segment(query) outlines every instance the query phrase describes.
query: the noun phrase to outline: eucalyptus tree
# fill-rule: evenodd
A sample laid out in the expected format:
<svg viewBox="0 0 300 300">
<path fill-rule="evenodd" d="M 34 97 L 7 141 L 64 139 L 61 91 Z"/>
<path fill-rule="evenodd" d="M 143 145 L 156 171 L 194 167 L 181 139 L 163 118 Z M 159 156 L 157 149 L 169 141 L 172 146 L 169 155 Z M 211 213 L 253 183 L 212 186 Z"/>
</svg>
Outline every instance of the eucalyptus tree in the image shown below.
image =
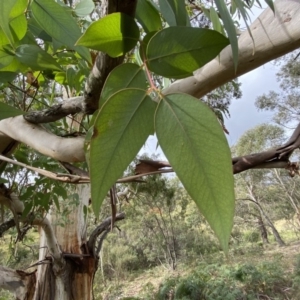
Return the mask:
<svg viewBox="0 0 300 300">
<path fill-rule="evenodd" d="M 280 90 L 276 91 L 272 90 L 267 93 L 260 96 L 256 99 L 256 106 L 260 109 L 274 112 L 273 120 L 278 124 L 285 126 L 294 127 L 300 119 L 300 110 L 299 101 L 300 91 L 299 87 L 300 83 L 300 63 L 299 52 L 297 50 L 293 52 L 278 60 L 280 65 L 280 69 L 276 75 L 277 80 L 280 85 Z"/>
<path fill-rule="evenodd" d="M 104 236 L 117 220 L 125 216 L 116 212 L 117 190 L 114 184 L 138 179 L 136 177 L 120 178 L 150 134 L 156 133 L 159 143 L 181 181 L 215 232 L 225 252 L 227 252 L 234 210 L 232 164 L 236 173 L 255 166 L 270 165 L 279 167 L 288 166 L 287 155 L 297 147 L 298 136 L 296 131 L 288 143 L 282 147 L 257 156 L 252 156 L 250 161 L 241 157 L 231 160 L 229 148 L 221 126 L 212 110 L 198 99 L 236 77 L 300 47 L 300 1 L 266 1 L 269 6 L 251 26 L 237 38 L 236 25 L 231 16 L 237 12 L 246 20 L 251 3 L 235 0 L 229 8 L 223 0 L 215 0 L 213 4 L 196 1 L 168 0 L 150 1 L 146 0 L 82 1 L 73 6 L 73 1 L 35 0 L 0 1 L 0 75 L 2 95 L 0 114 L 0 142 L 2 181 L 0 202 L 13 212 L 15 226 L 20 240 L 24 231 L 19 222 L 41 227 L 39 260 L 31 272 L 17 271 L 4 267 L 0 268 L 1 286 L 13 292 L 18 299 L 91 299 L 93 278 L 98 264 L 98 253 Z M 6 187 L 5 168 L 8 163 L 33 171 L 35 175 L 28 178 L 30 186 L 36 185 L 36 192 L 25 185 L 24 190 L 18 190 L 18 184 Z M 112 216 L 94 229 L 88 237 L 86 233 L 86 222 L 90 203 L 97 218 L 106 194 L 110 196 Z M 203 13 L 211 20 L 214 29 L 191 27 L 189 12 Z M 139 177 L 144 176 L 144 171 L 151 169 L 151 174 L 165 172 L 156 168 L 171 166 L 167 163 L 145 162 L 139 168 Z M 19 152 L 24 145 L 39 153 L 29 156 L 38 161 L 22 160 Z M 176 80 L 162 91 L 152 74 Z M 43 182 L 41 176 L 65 184 L 57 188 Z M 68 212 L 64 226 L 60 226 L 61 212 L 65 205 Z M 68 209 L 69 202 L 78 203 L 72 210 Z M 29 198 L 24 202 L 19 199 L 24 194 Z M 39 157 L 47 157 L 48 164 Z M 76 185 L 73 189 L 64 185 Z"/>
<path fill-rule="evenodd" d="M 273 121 L 282 126 L 289 129 L 296 126 L 300 119 L 300 107 L 299 102 L 300 92 L 299 88 L 300 78 L 300 66 L 299 51 L 295 49 L 295 51 L 277 60 L 279 62 L 280 68 L 276 76 L 279 83 L 280 83 L 280 87 L 279 91 L 269 91 L 269 93 L 259 96 L 256 100 L 256 105 L 259 109 L 274 112 Z M 299 193 L 296 187 L 298 184 L 298 178 L 296 177 L 292 180 L 283 174 L 282 170 L 274 169 L 273 172 L 274 177 L 273 178 L 275 183 L 277 183 L 280 192 L 288 201 L 290 203 L 290 207 L 297 217 L 296 219 L 298 223 L 300 214 L 299 207 Z M 286 217 L 291 219 L 291 209 L 289 209 Z M 295 159 L 297 159 L 300 153 L 295 153 Z"/>
<path fill-rule="evenodd" d="M 267 242 L 265 226 L 266 224 L 271 230 L 277 242 L 280 246 L 285 245 L 279 233 L 272 222 L 269 212 L 274 209 L 274 204 L 271 199 L 271 191 L 273 187 L 273 178 L 274 174 L 272 169 L 260 169 L 256 170 L 254 169 L 244 173 L 238 174 L 236 177 L 236 190 L 238 202 L 238 205 L 249 207 L 245 202 L 249 202 L 254 205 L 258 225 L 263 241 Z M 280 145 L 284 139 L 284 130 L 280 127 L 276 125 L 265 124 L 261 124 L 252 129 L 251 129 L 244 133 L 235 146 L 233 147 L 235 154 L 240 155 L 247 153 L 251 153 L 260 152 L 264 149 L 274 147 Z M 250 213 L 252 213 L 250 208 Z"/>
</svg>

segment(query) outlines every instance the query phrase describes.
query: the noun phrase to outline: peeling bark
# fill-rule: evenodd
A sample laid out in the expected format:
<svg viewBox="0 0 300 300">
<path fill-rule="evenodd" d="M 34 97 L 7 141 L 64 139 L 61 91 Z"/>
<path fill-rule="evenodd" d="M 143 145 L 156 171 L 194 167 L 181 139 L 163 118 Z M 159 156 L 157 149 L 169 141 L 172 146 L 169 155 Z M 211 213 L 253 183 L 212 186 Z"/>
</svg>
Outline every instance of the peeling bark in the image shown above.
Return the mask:
<svg viewBox="0 0 300 300">
<path fill-rule="evenodd" d="M 14 294 L 17 300 L 19 300 L 24 299 L 29 300 L 33 299 L 33 293 L 35 285 L 35 274 L 33 273 L 29 273 L 0 266 L 0 288 L 7 290 Z"/>
<path fill-rule="evenodd" d="M 53 300 L 51 299 L 72 300 L 80 299 L 87 300 L 92 300 L 92 287 L 93 277 L 96 270 L 96 262 L 95 258 L 89 255 L 85 246 L 86 242 L 86 224 L 83 212 L 83 206 L 88 205 L 90 194 L 89 186 L 86 185 L 76 186 L 76 191 L 79 197 L 80 201 L 78 206 L 69 213 L 67 222 L 64 226 L 60 226 L 61 218 L 60 213 L 54 210 L 47 216 L 53 227 L 53 234 L 57 239 L 57 245 L 61 252 L 64 265 L 55 267 L 55 257 L 51 256 L 54 251 L 49 248 L 49 238 L 46 231 L 41 231 L 39 261 L 44 261 L 50 258 L 48 263 L 39 265 L 37 273 L 37 287 L 35 293 L 34 299 Z"/>
<path fill-rule="evenodd" d="M 70 98 L 60 104 L 58 104 L 46 109 L 38 111 L 32 111 L 25 114 L 24 117 L 27 121 L 34 124 L 38 124 L 54 122 L 65 117 L 69 115 L 73 115 L 80 112 L 84 111 L 83 106 L 83 97 L 73 97 L 75 98 Z"/>
</svg>

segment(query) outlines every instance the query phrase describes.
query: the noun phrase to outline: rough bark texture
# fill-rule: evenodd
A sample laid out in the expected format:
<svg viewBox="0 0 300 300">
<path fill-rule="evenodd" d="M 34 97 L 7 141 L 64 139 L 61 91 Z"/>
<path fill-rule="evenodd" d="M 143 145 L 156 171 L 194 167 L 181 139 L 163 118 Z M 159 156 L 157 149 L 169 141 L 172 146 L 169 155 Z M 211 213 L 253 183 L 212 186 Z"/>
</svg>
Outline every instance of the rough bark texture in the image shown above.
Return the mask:
<svg viewBox="0 0 300 300">
<path fill-rule="evenodd" d="M 269 243 L 267 230 L 266 229 L 265 225 L 261 216 L 259 216 L 258 219 L 258 226 L 261 236 L 263 243 L 263 244 L 267 244 Z"/>
<path fill-rule="evenodd" d="M 15 296 L 17 300 L 21 300 L 24 299 L 29 300 L 33 299 L 33 293 L 35 286 L 35 274 L 33 273 L 27 273 L 23 271 L 17 270 L 12 270 L 12 269 L 1 266 L 0 267 L 0 288 L 7 290 L 13 293 Z"/>
<path fill-rule="evenodd" d="M 92 289 L 93 277 L 96 270 L 96 261 L 94 257 L 89 255 L 86 245 L 86 224 L 83 212 L 83 206 L 88 205 L 90 194 L 89 185 L 81 185 L 76 188 L 80 201 L 79 205 L 72 208 L 67 220 L 62 220 L 58 212 L 53 211 L 48 217 L 53 225 L 54 232 L 61 250 L 64 263 L 63 267 L 55 268 L 55 263 L 49 253 L 47 239 L 43 230 L 41 233 L 39 260 L 45 262 L 38 267 L 37 278 L 37 286 L 34 299 L 53 300 L 63 299 L 70 300 L 75 300 L 79 299 L 88 300 L 92 299 Z M 60 222 L 66 222 L 65 226 L 61 226 Z"/>
<path fill-rule="evenodd" d="M 124 58 L 123 56 L 116 58 L 112 58 L 108 55 L 100 52 L 97 56 L 92 70 L 88 78 L 85 86 L 84 97 L 84 112 L 91 114 L 98 109 L 98 103 L 100 98 L 100 94 L 104 85 L 106 79 L 108 75 L 114 68 L 122 63 Z M 138 0 L 109 0 L 107 5 L 104 6 L 102 13 L 103 15 L 108 14 L 115 12 L 121 12 L 129 15 L 134 17 L 137 1 Z"/>
<path fill-rule="evenodd" d="M 69 115 L 73 115 L 80 112 L 84 111 L 83 106 L 83 97 L 73 97 L 75 98 L 71 98 L 66 101 L 64 101 L 60 104 L 55 105 L 48 109 L 43 110 L 39 111 L 34 111 L 27 113 L 24 117 L 27 121 L 34 124 L 45 123 L 53 122 L 61 119 Z"/>
</svg>

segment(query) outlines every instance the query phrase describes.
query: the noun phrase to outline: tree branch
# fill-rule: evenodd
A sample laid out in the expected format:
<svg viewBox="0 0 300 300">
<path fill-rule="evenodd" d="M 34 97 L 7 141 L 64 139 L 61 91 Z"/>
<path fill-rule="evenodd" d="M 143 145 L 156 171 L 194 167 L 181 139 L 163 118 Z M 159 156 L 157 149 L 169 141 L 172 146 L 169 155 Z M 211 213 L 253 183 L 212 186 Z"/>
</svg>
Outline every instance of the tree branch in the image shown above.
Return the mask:
<svg viewBox="0 0 300 300">
<path fill-rule="evenodd" d="M 99 236 L 105 231 L 110 228 L 111 224 L 111 217 L 108 217 L 98 226 L 95 228 L 91 234 L 87 243 L 87 246 L 90 254 L 94 257 L 96 257 L 97 253 L 96 252 L 96 241 Z M 123 213 L 118 213 L 115 218 L 115 222 L 121 220 L 122 220 L 125 218 L 125 214 Z"/>
<path fill-rule="evenodd" d="M 106 54 L 101 52 L 98 53 L 98 54 L 92 70 L 86 82 L 84 94 L 84 112 L 91 114 L 98 109 L 98 103 L 100 98 L 100 94 L 104 85 L 106 79 L 108 75 L 115 67 L 119 65 L 123 62 L 124 56 L 113 58 Z M 107 12 L 103 13 L 103 15 L 119 12 L 127 14 L 133 17 L 135 16 L 135 12 L 137 0 L 106 0 L 107 2 L 104 7 L 107 8 Z"/>
<path fill-rule="evenodd" d="M 276 5 L 276 16 L 268 7 L 250 27 L 255 41 L 255 50 L 250 34 L 246 31 L 239 37 L 239 62 L 237 71 L 235 74 L 232 56 L 231 47 L 227 47 L 221 52 L 220 57 L 210 62 L 202 68 L 196 71 L 194 76 L 177 81 L 163 92 L 183 92 L 197 97 L 201 97 L 210 91 L 226 82 L 294 49 L 300 47 L 300 1 L 277 0 Z M 58 160 L 66 162 L 85 161 L 85 156 L 83 147 L 84 141 L 83 137 L 69 138 L 62 138 L 46 131 L 42 126 L 29 124 L 21 116 L 0 121 L 0 152 L 4 151 L 11 142 L 15 140 L 26 144 L 43 154 Z M 261 153 L 235 158 L 233 160 L 233 172 L 237 173 L 251 168 L 277 167 L 290 167 L 287 156 L 298 146 L 300 142 L 297 138 L 297 142 L 290 141 L 293 145 L 282 145 L 283 148 L 273 149 Z M 84 101 L 87 108 L 92 110 L 96 108 L 102 86 L 99 81 L 104 82 L 110 68 L 105 64 L 100 53 L 87 82 L 87 86 L 90 90 L 86 89 Z M 118 1 L 108 1 L 111 6 L 109 12 L 122 8 L 126 12 L 133 12 L 136 4 L 135 0 Z"/>
<path fill-rule="evenodd" d="M 84 112 L 88 114 L 92 114 L 97 110 L 101 92 L 107 77 L 112 70 L 123 62 L 124 56 L 113 58 L 106 54 L 101 52 L 96 55 L 96 59 L 92 69 L 86 81 L 84 95 L 83 97 L 72 97 L 69 104 L 69 100 L 65 101 L 61 104 L 54 105 L 53 107 L 40 111 L 35 111 L 27 113 L 24 117 L 27 121 L 35 124 L 53 122 L 71 114 L 72 115 L 79 112 Z M 134 17 L 136 8 L 137 0 L 106 0 L 102 5 L 105 11 L 102 15 L 118 12 L 124 13 Z"/>
<path fill-rule="evenodd" d="M 84 144 L 84 137 L 80 136 L 67 138 L 59 137 L 54 134 L 47 131 L 42 125 L 28 123 L 21 115 L 16 117 L 4 119 L 0 121 L 0 142 L 3 141 L 0 145 L 0 153 L 2 153 L 7 146 L 13 140 L 26 144 L 41 153 L 60 161 L 69 162 L 85 161 Z"/>
<path fill-rule="evenodd" d="M 0 155 L 0 160 L 20 166 L 49 178 L 54 180 L 63 182 L 68 183 L 89 183 L 90 181 L 89 176 L 82 176 L 64 173 L 56 173 L 42 169 L 33 167 L 17 161 L 6 157 L 2 155 Z"/>
<path fill-rule="evenodd" d="M 5 232 L 16 225 L 15 221 L 13 218 L 9 220 L 0 224 L 0 237 L 2 237 Z"/>
<path fill-rule="evenodd" d="M 50 253 L 50 254 L 53 258 L 55 263 L 61 266 L 65 263 L 62 257 L 62 251 L 61 251 L 59 246 L 51 224 L 49 220 L 46 218 L 41 219 L 35 218 L 31 223 L 32 225 L 36 225 L 41 226 L 45 234 L 47 242 L 48 249 Z"/>
<path fill-rule="evenodd" d="M 294 150 L 300 147 L 300 122 L 297 127 L 293 133 L 288 141 L 280 147 L 274 148 L 258 153 L 251 154 L 243 156 L 237 157 L 232 158 L 233 170 L 233 174 L 236 174 L 245 171 L 249 169 L 260 168 L 285 168 L 289 170 L 291 176 L 294 176 L 296 173 L 299 174 L 299 167 L 298 163 L 288 161 L 290 156 Z M 140 163 L 137 165 L 135 170 L 136 176 L 143 176 L 163 171 L 168 172 L 173 171 L 170 169 L 164 169 L 165 167 L 169 168 L 172 166 L 168 163 L 170 162 L 162 161 L 140 160 Z"/>
<path fill-rule="evenodd" d="M 24 117 L 27 121 L 34 124 L 54 122 L 65 117 L 69 115 L 73 115 L 80 112 L 84 111 L 83 106 L 83 97 L 75 97 L 67 99 L 60 104 L 53 105 L 52 107 L 43 110 L 37 111 L 32 111 L 25 114 Z"/>
</svg>

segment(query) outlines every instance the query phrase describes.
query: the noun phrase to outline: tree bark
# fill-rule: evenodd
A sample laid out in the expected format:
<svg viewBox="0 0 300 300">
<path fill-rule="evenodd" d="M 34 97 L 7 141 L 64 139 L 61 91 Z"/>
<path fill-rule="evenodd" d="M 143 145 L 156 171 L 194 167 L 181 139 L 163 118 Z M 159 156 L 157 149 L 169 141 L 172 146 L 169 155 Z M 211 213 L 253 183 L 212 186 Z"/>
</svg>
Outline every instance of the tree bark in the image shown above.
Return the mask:
<svg viewBox="0 0 300 300">
<path fill-rule="evenodd" d="M 36 282 L 35 275 L 34 273 L 27 273 L 19 270 L 15 270 L 1 266 L 0 267 L 0 288 L 7 290 L 14 294 L 14 295 L 17 300 L 21 300 L 25 299 L 28 300 L 32 300 Z"/>
<path fill-rule="evenodd" d="M 249 200 L 256 204 L 260 213 L 266 221 L 268 225 L 271 229 L 275 239 L 279 246 L 285 246 L 285 243 L 281 237 L 279 233 L 275 227 L 273 223 L 267 214 L 259 203 L 255 200 L 247 199 Z"/>
<path fill-rule="evenodd" d="M 266 229 L 265 225 L 261 216 L 259 216 L 258 219 L 258 225 L 260 232 L 263 243 L 263 244 L 267 244 L 269 243 L 267 230 Z"/>
<path fill-rule="evenodd" d="M 44 231 L 41 232 L 39 261 L 46 263 L 39 265 L 37 272 L 37 282 L 34 297 L 35 300 L 78 300 L 76 299 L 88 300 L 93 299 L 92 290 L 94 274 L 97 268 L 97 259 L 88 253 L 86 245 L 87 240 L 86 233 L 86 224 L 83 211 L 84 205 L 88 206 L 90 191 L 88 185 L 80 185 L 75 188 L 80 200 L 79 204 L 68 216 L 67 223 L 62 227 L 60 223 L 64 220 L 60 219 L 59 212 L 54 211 L 48 216 L 53 228 L 59 247 L 62 252 L 62 256 L 63 266 L 56 266 L 54 260 L 49 254 L 47 239 Z"/>
</svg>

